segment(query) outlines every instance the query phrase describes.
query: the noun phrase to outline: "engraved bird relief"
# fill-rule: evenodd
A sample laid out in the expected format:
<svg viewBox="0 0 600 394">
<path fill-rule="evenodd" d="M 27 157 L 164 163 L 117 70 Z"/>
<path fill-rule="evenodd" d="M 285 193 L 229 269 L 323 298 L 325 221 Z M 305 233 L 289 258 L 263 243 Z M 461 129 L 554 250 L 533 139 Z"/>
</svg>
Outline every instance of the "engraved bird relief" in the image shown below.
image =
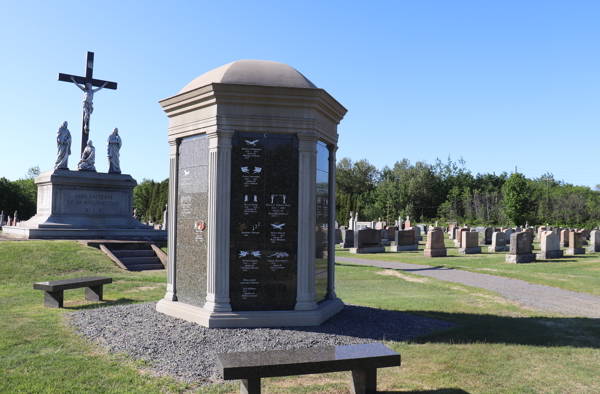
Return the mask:
<svg viewBox="0 0 600 394">
<path fill-rule="evenodd" d="M 259 258 L 261 257 L 261 255 L 260 251 L 254 251 L 250 253 L 252 254 L 252 256 Z"/>
<path fill-rule="evenodd" d="M 274 228 L 273 229 L 279 230 L 283 230 L 283 226 L 285 226 L 285 223 L 281 223 L 283 224 L 272 224 L 270 225 Z"/>
<path fill-rule="evenodd" d="M 253 201 L 256 202 L 258 202 L 258 196 L 256 195 L 253 196 Z"/>
<path fill-rule="evenodd" d="M 250 141 L 246 140 L 245 139 L 246 144 L 252 146 L 256 146 L 256 144 L 260 141 L 258 140 Z"/>
<path fill-rule="evenodd" d="M 239 226 L 240 231 L 244 232 L 248 228 L 246 224 L 244 223 L 240 223 Z"/>
<path fill-rule="evenodd" d="M 248 167 L 241 167 L 241 171 L 244 173 L 249 173 L 249 171 Z"/>
<path fill-rule="evenodd" d="M 258 230 L 256 229 L 260 228 L 260 222 L 257 222 L 254 226 L 253 224 L 252 231 Z"/>
<path fill-rule="evenodd" d="M 286 252 L 277 252 L 273 254 L 266 257 L 272 258 L 271 257 L 281 258 L 285 257 L 289 257 L 289 254 Z"/>
<path fill-rule="evenodd" d="M 275 203 L 274 202 L 275 195 L 273 194 L 271 194 L 270 198 L 271 196 L 271 204 Z"/>
<path fill-rule="evenodd" d="M 249 252 L 245 251 L 240 251 L 239 257 L 244 257 L 248 256 Z"/>
<path fill-rule="evenodd" d="M 284 194 L 282 195 L 283 199 L 283 204 L 286 204 L 286 195 Z"/>
<path fill-rule="evenodd" d="M 254 167 L 254 172 L 252 173 L 256 174 L 260 173 L 262 170 L 262 168 L 260 167 Z"/>
<path fill-rule="evenodd" d="M 247 202 L 248 200 L 248 195 L 245 195 L 244 198 L 244 202 Z"/>
<path fill-rule="evenodd" d="M 184 170 L 184 176 L 186 176 L 190 174 L 190 171 Z"/>
</svg>

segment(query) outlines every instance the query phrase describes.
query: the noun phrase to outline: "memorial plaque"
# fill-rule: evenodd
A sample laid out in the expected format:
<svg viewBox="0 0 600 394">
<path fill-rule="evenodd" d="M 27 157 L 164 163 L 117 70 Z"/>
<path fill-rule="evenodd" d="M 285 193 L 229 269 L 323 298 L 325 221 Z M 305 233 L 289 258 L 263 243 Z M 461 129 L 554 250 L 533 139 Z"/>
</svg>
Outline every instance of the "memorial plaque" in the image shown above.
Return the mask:
<svg viewBox="0 0 600 394">
<path fill-rule="evenodd" d="M 231 173 L 230 292 L 231 307 L 234 311 L 293 310 L 296 303 L 298 196 L 298 141 L 296 135 L 236 132 L 232 138 Z"/>
<path fill-rule="evenodd" d="M 207 232 L 208 202 L 208 137 L 204 134 L 183 139 L 179 148 L 179 169 L 177 207 L 177 245 L 176 249 L 177 267 L 177 292 L 179 301 L 201 307 L 206 303 L 207 263 Z"/>
</svg>

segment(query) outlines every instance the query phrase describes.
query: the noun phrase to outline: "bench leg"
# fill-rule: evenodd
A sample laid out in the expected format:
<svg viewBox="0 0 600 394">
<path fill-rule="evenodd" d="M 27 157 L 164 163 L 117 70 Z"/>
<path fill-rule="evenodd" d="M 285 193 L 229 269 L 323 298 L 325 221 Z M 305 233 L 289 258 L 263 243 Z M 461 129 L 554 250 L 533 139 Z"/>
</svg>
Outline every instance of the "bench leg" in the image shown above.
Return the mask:
<svg viewBox="0 0 600 394">
<path fill-rule="evenodd" d="M 54 308 L 62 308 L 63 306 L 63 291 L 59 291 L 51 292 L 45 291 L 44 294 L 44 305 L 45 307 Z"/>
<path fill-rule="evenodd" d="M 102 301 L 103 299 L 103 285 L 97 285 L 99 286 L 86 287 L 85 290 L 85 300 L 88 301 Z"/>
<path fill-rule="evenodd" d="M 375 394 L 377 390 L 376 388 L 377 382 L 377 369 L 368 369 L 366 370 L 353 370 L 350 390 L 352 394 Z"/>
<path fill-rule="evenodd" d="M 260 394 L 261 392 L 261 383 L 260 378 L 252 378 L 248 379 L 241 379 L 240 384 L 240 394 Z"/>
</svg>

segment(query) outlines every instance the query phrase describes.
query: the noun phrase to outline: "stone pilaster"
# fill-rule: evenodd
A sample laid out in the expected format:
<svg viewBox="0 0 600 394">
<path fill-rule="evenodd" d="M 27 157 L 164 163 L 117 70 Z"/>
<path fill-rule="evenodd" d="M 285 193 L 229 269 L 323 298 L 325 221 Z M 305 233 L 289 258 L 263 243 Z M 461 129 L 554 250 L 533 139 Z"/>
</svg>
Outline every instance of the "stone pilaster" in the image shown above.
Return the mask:
<svg viewBox="0 0 600 394">
<path fill-rule="evenodd" d="M 336 246 L 335 242 L 336 238 L 335 236 L 336 232 L 335 226 L 336 216 L 336 152 L 338 148 L 332 144 L 328 144 L 329 150 L 329 167 L 328 171 L 329 179 L 328 185 L 329 185 L 328 195 L 329 229 L 328 234 L 329 238 L 328 263 L 328 298 L 333 299 L 337 298 L 335 291 L 335 256 Z"/>
<path fill-rule="evenodd" d="M 298 134 L 299 144 L 298 208 L 298 234 L 297 289 L 297 299 L 295 310 L 312 310 L 317 309 L 316 296 L 316 257 L 315 253 L 316 247 L 316 153 L 316 137 L 312 135 Z"/>
<path fill-rule="evenodd" d="M 176 284 L 176 233 L 177 229 L 176 222 L 177 215 L 178 183 L 178 156 L 179 142 L 172 140 L 169 144 L 169 179 L 168 202 L 168 210 L 170 214 L 168 218 L 167 228 L 168 232 L 168 266 L 167 291 L 164 298 L 170 301 L 177 301 Z"/>
<path fill-rule="evenodd" d="M 213 312 L 231 312 L 229 293 L 229 266 L 230 214 L 231 176 L 231 155 L 233 131 L 217 130 L 217 132 L 209 135 L 208 217 L 207 222 L 208 237 L 207 264 L 207 294 L 204 309 Z"/>
</svg>

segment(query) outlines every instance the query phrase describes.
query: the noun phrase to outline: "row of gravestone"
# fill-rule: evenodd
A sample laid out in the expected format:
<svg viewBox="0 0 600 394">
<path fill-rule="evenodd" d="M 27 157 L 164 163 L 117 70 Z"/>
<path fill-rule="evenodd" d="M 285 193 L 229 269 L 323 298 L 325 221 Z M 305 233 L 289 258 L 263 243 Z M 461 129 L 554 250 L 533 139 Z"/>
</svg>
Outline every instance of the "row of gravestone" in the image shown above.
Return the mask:
<svg viewBox="0 0 600 394">
<path fill-rule="evenodd" d="M 0 216 L 0 227 L 5 226 L 16 226 L 19 221 L 18 220 L 18 215 L 17 211 L 15 211 L 13 217 L 9 216 L 8 216 L 5 221 L 4 213 L 5 212 L 1 211 Z"/>
<path fill-rule="evenodd" d="M 358 230 L 351 230 L 342 226 L 339 230 L 339 239 L 338 236 L 338 230 L 336 230 L 336 243 L 341 243 L 342 248 L 350 248 L 361 247 L 356 245 L 356 239 L 355 235 L 358 231 L 369 230 L 373 230 L 369 233 L 378 232 L 379 241 L 379 246 L 391 246 L 391 242 L 394 241 L 398 242 L 397 238 L 399 232 L 401 240 L 409 236 L 405 235 L 410 232 L 413 239 L 411 245 L 416 244 L 422 240 L 421 232 L 421 228 L 417 226 L 410 228 L 412 229 L 402 230 L 394 226 L 389 227 L 386 229 L 373 229 L 366 227 L 361 228 Z M 403 241 L 401 245 L 405 245 Z"/>
</svg>

